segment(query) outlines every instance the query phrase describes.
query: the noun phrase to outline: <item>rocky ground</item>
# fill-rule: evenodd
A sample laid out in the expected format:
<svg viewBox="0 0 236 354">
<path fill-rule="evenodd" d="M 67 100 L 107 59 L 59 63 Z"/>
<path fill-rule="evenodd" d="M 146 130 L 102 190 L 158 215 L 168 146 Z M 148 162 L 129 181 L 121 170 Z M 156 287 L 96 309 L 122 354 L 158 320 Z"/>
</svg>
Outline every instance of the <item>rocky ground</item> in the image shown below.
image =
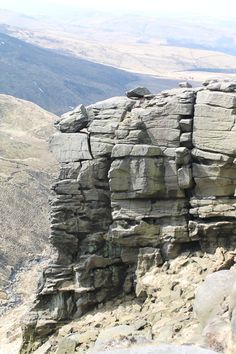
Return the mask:
<svg viewBox="0 0 236 354">
<path fill-rule="evenodd" d="M 166 262 L 161 268 L 154 268 L 139 279 L 146 292 L 146 299 L 138 298 L 133 295 L 121 296 L 116 299 L 100 305 L 92 311 L 78 319 L 64 325 L 40 348 L 34 353 L 55 353 L 60 354 L 71 353 L 96 353 L 101 350 L 105 350 L 130 348 L 135 344 L 139 346 L 145 344 L 160 345 L 164 343 L 171 343 L 204 346 L 222 352 L 224 342 L 222 337 L 214 338 L 209 344 L 208 337 L 202 337 L 202 328 L 194 310 L 194 305 L 196 290 L 208 275 L 223 269 L 227 269 L 236 261 L 234 253 L 228 253 L 220 248 L 212 255 L 201 253 L 186 253 L 171 262 Z M 236 270 L 236 266 L 232 265 L 231 270 Z"/>
<path fill-rule="evenodd" d="M 22 343 L 22 333 L 21 326 L 22 320 L 29 311 L 35 298 L 37 286 L 42 273 L 42 269 L 48 265 L 48 261 L 51 253 L 47 250 L 41 255 L 25 262 L 14 274 L 8 283 L 8 286 L 1 291 L 0 296 L 0 354 L 18 354 Z"/>
<path fill-rule="evenodd" d="M 215 255 L 198 254 L 191 254 L 187 253 L 158 269 L 154 269 L 141 279 L 142 284 L 148 291 L 146 299 L 137 298 L 133 295 L 128 295 L 100 305 L 79 320 L 75 320 L 61 327 L 56 334 L 39 349 L 37 353 L 56 353 L 61 354 L 71 346 L 70 353 L 85 353 L 91 350 L 110 349 L 118 347 L 127 348 L 135 344 L 142 345 L 155 342 L 155 344 L 168 343 L 190 344 L 195 343 L 203 345 L 199 323 L 193 310 L 193 306 L 196 290 L 207 275 L 220 269 L 226 269 L 230 259 L 235 258 L 233 254 L 225 253 L 223 249 L 218 249 Z M 15 354 L 19 352 L 22 340 L 21 325 L 34 300 L 38 282 L 43 268 L 47 266 L 47 260 L 42 261 L 39 257 L 17 272 L 8 289 L 8 296 L 1 299 L 2 312 L 0 319 L 0 353 Z M 49 259 L 47 255 L 44 259 Z"/>
</svg>

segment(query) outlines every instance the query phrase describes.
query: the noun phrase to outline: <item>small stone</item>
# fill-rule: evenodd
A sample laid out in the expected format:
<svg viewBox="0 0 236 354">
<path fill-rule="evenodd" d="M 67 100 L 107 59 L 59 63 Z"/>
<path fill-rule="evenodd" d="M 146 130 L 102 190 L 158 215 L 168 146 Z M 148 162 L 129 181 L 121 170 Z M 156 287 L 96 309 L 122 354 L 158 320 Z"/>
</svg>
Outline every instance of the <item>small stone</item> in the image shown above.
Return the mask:
<svg viewBox="0 0 236 354">
<path fill-rule="evenodd" d="M 184 166 L 180 168 L 179 168 L 177 172 L 178 184 L 181 189 L 190 189 L 192 186 L 193 185 L 192 172 L 191 168 L 187 167 L 188 166 Z"/>
<path fill-rule="evenodd" d="M 179 121 L 180 127 L 182 132 L 191 132 L 192 130 L 192 119 L 182 119 Z"/>
<path fill-rule="evenodd" d="M 190 132 L 185 132 L 187 133 L 182 133 L 180 137 L 180 144 L 185 147 L 191 148 L 192 146 L 192 133 Z"/>
<path fill-rule="evenodd" d="M 183 81 L 185 82 L 181 82 L 177 85 L 181 88 L 192 88 L 192 85 L 187 81 Z"/>
<path fill-rule="evenodd" d="M 7 295 L 4 291 L 0 291 L 0 300 L 7 300 L 8 296 Z"/>
<path fill-rule="evenodd" d="M 76 343 L 72 338 L 68 337 L 62 339 L 58 346 L 58 348 L 55 353 L 58 354 L 73 354 L 75 353 Z"/>
<path fill-rule="evenodd" d="M 137 87 L 131 90 L 126 92 L 126 96 L 129 98 L 135 98 L 133 97 L 140 98 L 141 98 L 147 95 L 150 95 L 151 93 L 147 88 L 143 87 Z"/>
<path fill-rule="evenodd" d="M 191 154 L 188 148 L 184 147 L 180 147 L 175 149 L 175 154 L 176 156 L 175 161 L 177 165 L 187 165 L 191 160 Z"/>
<path fill-rule="evenodd" d="M 147 322 L 143 319 L 139 319 L 141 320 L 137 320 L 134 324 L 134 329 L 136 330 L 140 330 L 144 329 L 144 328 L 147 324 Z"/>
</svg>

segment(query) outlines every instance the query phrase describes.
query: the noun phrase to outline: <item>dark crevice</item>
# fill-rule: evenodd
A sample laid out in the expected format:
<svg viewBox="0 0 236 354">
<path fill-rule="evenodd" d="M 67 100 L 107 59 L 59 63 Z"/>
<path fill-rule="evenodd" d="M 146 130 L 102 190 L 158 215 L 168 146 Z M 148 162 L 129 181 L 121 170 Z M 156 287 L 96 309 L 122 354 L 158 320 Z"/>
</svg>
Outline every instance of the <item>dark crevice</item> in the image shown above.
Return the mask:
<svg viewBox="0 0 236 354">
<path fill-rule="evenodd" d="M 94 158 L 92 151 L 90 138 L 91 134 L 89 133 L 85 135 L 87 135 L 88 146 L 89 152 L 92 158 L 93 160 Z"/>
<path fill-rule="evenodd" d="M 192 220 L 197 221 L 199 221 L 208 224 L 222 222 L 228 222 L 235 223 L 235 227 L 236 225 L 236 217 L 222 216 L 218 216 L 205 218 L 201 218 L 200 216 L 198 217 L 193 217 Z"/>
</svg>

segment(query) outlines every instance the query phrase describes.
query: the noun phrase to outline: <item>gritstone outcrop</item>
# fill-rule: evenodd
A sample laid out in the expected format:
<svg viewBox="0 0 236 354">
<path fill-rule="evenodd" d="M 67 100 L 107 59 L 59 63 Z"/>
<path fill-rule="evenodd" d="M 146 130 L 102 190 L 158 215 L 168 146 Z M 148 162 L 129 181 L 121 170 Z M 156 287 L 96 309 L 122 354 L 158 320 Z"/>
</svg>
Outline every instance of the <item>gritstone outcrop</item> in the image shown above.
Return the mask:
<svg viewBox="0 0 236 354">
<path fill-rule="evenodd" d="M 235 84 L 224 82 L 208 82 L 204 88 L 179 88 L 153 95 L 149 93 L 133 97 L 117 97 L 85 107 L 81 106 L 66 114 L 56 124 L 59 132 L 51 138 L 50 148 L 61 164 L 60 176 L 53 186 L 53 196 L 51 200 L 51 242 L 57 253 L 57 261 L 45 270 L 38 293 L 37 304 L 28 321 L 22 353 L 29 351 L 33 341 L 52 332 L 61 323 L 80 316 L 90 309 L 120 294 L 134 293 L 142 300 L 148 295 L 148 288 L 142 283 L 142 277 L 153 268 L 161 267 L 187 251 L 213 254 L 219 246 L 224 250 L 233 251 L 236 245 L 236 203 L 235 199 L 236 177 L 236 102 Z"/>
</svg>

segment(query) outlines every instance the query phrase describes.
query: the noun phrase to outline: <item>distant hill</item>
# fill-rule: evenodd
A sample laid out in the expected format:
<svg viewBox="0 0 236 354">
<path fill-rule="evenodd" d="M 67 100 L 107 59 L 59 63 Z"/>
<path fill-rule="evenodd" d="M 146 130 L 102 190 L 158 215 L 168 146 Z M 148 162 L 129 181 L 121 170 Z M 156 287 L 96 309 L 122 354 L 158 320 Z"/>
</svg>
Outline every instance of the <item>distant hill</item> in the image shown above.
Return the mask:
<svg viewBox="0 0 236 354">
<path fill-rule="evenodd" d="M 49 113 L 32 103 L 9 96 L 0 94 L 0 208 L 0 293 L 2 286 L 6 284 L 14 269 L 23 262 L 42 252 L 47 245 L 48 241 L 49 228 L 48 213 L 48 198 L 50 186 L 52 182 L 53 175 L 57 169 L 57 164 L 52 155 L 48 150 L 48 137 L 54 132 L 53 121 L 57 118 L 53 114 Z"/>
<path fill-rule="evenodd" d="M 138 75 L 114 68 L 66 55 L 59 54 L 54 51 L 38 47 L 0 32 L 0 93 L 11 95 L 31 101 L 52 112 L 60 114 L 71 109 L 80 103 L 87 104 L 113 96 L 124 94 L 126 89 L 139 85 L 145 85 L 152 89 L 156 92 L 160 90 L 172 87 L 177 83 L 173 80 L 162 80 L 143 75 Z"/>
<path fill-rule="evenodd" d="M 236 37 L 235 20 L 211 18 L 184 14 L 179 17 L 156 14 L 135 13 L 135 9 L 130 13 L 112 13 L 100 11 L 82 11 L 76 7 L 72 10 L 65 10 L 61 16 L 56 16 L 57 8 L 51 18 L 38 16 L 34 18 L 0 10 L 0 31 L 35 45 L 56 51 L 58 53 L 63 54 L 129 71 L 133 73 L 154 75 L 160 78 L 173 79 L 180 81 L 188 79 L 202 82 L 204 79 L 226 76 L 235 79 L 236 61 L 235 39 Z M 156 88 L 168 83 L 158 80 Z"/>
</svg>

